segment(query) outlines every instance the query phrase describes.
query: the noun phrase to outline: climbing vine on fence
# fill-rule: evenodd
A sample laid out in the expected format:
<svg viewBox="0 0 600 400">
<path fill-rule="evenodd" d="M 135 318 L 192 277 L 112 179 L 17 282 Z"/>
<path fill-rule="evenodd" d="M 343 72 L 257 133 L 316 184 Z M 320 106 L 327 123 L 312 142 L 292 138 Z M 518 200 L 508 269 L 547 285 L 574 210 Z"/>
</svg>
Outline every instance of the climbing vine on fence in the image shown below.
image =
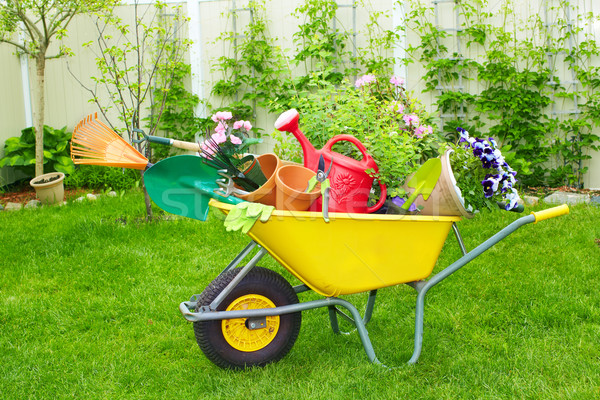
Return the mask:
<svg viewBox="0 0 600 400">
<path fill-rule="evenodd" d="M 564 185 L 581 186 L 582 176 L 587 170 L 582 162 L 590 158 L 588 151 L 598 149 L 599 137 L 592 131 L 593 125 L 600 125 L 600 99 L 595 90 L 600 84 L 600 71 L 589 62 L 598 59 L 600 52 L 593 37 L 583 31 L 583 27 L 593 23 L 598 17 L 590 14 L 577 14 L 569 20 L 569 1 L 558 0 L 555 6 L 546 5 L 547 14 L 553 17 L 551 22 L 545 22 L 539 12 L 524 19 L 515 13 L 515 0 L 504 0 L 496 16 L 486 11 L 489 2 L 482 0 L 466 0 L 455 3 L 461 22 L 457 33 L 449 32 L 434 24 L 434 9 L 413 0 L 408 17 L 409 27 L 419 38 L 419 42 L 408 50 L 425 68 L 425 90 L 435 92 L 438 112 L 446 117 L 445 132 L 450 133 L 460 126 L 494 136 L 507 149 L 512 149 L 515 162 L 525 174 L 521 174 L 521 183 L 527 185 Z M 460 53 L 450 47 L 452 40 L 460 40 L 463 45 Z M 574 74 L 573 78 L 561 75 L 561 68 L 566 65 Z M 555 111 L 575 106 L 573 113 L 566 114 Z"/>
</svg>

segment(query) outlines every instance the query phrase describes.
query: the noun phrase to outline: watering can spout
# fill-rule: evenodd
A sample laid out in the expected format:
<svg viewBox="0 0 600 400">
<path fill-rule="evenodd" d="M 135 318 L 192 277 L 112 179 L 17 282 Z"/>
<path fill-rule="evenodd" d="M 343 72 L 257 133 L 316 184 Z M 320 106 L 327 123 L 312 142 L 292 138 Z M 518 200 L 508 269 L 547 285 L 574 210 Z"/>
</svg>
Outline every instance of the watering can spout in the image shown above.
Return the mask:
<svg viewBox="0 0 600 400">
<path fill-rule="evenodd" d="M 279 116 L 275 123 L 275 128 L 280 131 L 292 133 L 300 143 L 303 152 L 304 166 L 316 165 L 318 160 L 318 155 L 316 150 L 305 135 L 300 131 L 298 122 L 299 120 L 299 112 L 295 109 L 290 109 Z"/>
</svg>

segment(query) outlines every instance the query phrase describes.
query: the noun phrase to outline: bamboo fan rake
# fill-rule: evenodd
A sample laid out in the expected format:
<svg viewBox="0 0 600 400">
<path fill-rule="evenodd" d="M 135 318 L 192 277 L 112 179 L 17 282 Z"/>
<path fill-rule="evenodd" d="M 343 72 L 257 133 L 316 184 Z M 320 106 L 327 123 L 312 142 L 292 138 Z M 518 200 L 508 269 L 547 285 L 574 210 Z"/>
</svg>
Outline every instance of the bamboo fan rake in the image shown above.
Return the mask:
<svg viewBox="0 0 600 400">
<path fill-rule="evenodd" d="M 74 129 L 71 142 L 71 158 L 75 164 L 99 165 L 144 170 L 148 164 L 148 159 L 134 148 L 108 126 L 98 120 L 97 113 L 85 117 Z"/>
</svg>

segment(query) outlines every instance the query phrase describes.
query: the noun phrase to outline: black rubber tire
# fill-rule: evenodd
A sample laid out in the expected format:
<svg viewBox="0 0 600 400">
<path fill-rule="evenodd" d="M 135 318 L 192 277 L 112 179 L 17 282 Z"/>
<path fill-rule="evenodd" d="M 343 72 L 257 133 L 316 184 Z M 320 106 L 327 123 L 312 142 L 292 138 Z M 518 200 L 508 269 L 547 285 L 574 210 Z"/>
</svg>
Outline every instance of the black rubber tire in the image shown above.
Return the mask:
<svg viewBox="0 0 600 400">
<path fill-rule="evenodd" d="M 258 350 L 249 352 L 237 350 L 228 343 L 223 334 L 221 320 L 213 321 L 202 321 L 194 323 L 194 330 L 197 342 L 202 351 L 210 361 L 221 368 L 239 370 L 256 366 L 262 366 L 280 360 L 291 350 L 298 336 L 301 325 L 301 312 L 280 315 L 278 332 L 270 343 Z M 267 298 L 277 306 L 281 306 L 298 303 L 298 297 L 291 285 L 280 275 L 269 269 L 255 266 L 224 300 L 218 307 L 218 311 L 226 310 L 228 306 L 239 297 L 252 294 L 260 295 Z M 198 305 L 209 305 L 239 272 L 241 268 L 237 268 L 228 271 L 215 279 L 201 294 L 198 299 Z"/>
</svg>

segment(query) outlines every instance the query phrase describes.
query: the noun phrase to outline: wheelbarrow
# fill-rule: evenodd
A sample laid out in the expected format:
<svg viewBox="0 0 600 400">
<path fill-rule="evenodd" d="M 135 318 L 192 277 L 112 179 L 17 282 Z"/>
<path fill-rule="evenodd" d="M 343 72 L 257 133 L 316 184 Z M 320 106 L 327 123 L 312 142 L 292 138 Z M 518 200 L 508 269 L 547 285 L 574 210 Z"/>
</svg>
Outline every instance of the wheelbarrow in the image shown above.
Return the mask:
<svg viewBox="0 0 600 400">
<path fill-rule="evenodd" d="M 332 330 L 340 334 L 339 316 L 355 326 L 367 356 L 372 363 L 381 364 L 376 355 L 366 327 L 372 315 L 378 289 L 406 283 L 417 291 L 415 319 L 414 351 L 408 363 L 413 364 L 418 361 L 422 347 L 425 296 L 430 289 L 525 224 L 540 221 L 569 213 L 568 206 L 562 205 L 519 218 L 470 251 L 466 250 L 456 223 L 461 217 L 330 213 L 330 222 L 325 222 L 319 212 L 274 211 L 266 222 L 257 221 L 247 234 L 252 240 L 202 292 L 181 303 L 179 308 L 186 320 L 193 322 L 197 343 L 209 360 L 221 368 L 242 369 L 278 361 L 290 351 L 300 331 L 302 311 L 327 307 Z M 459 259 L 426 280 L 432 272 L 447 236 L 452 229 L 463 254 Z M 278 273 L 256 265 L 268 253 L 302 283 L 294 287 Z M 354 304 L 337 296 L 368 292 L 367 304 L 362 316 Z M 299 303 L 298 294 L 312 290 L 324 298 Z M 225 214 L 235 206 L 211 200 L 209 204 Z"/>
</svg>

